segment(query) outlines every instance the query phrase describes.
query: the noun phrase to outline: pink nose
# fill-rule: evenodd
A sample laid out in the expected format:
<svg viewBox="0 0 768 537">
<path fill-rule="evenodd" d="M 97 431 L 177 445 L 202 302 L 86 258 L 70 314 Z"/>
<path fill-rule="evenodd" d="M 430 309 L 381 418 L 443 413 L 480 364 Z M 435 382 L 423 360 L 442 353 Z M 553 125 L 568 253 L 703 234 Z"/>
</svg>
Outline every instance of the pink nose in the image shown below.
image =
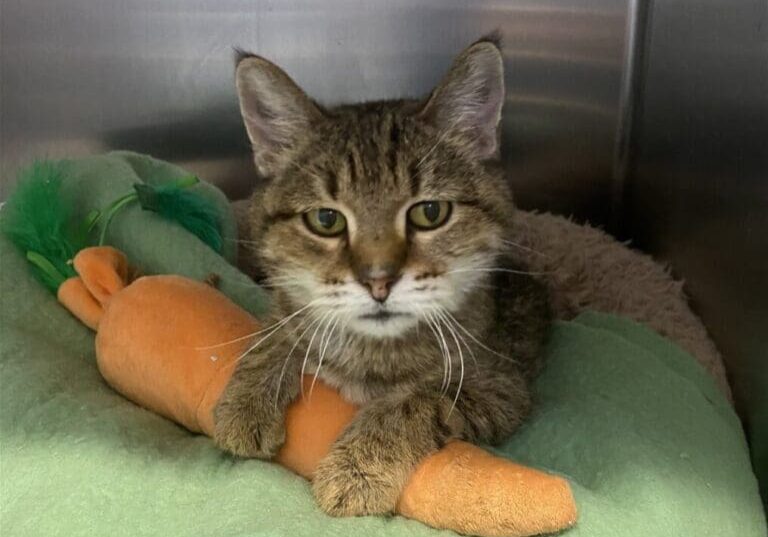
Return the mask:
<svg viewBox="0 0 768 537">
<path fill-rule="evenodd" d="M 364 285 L 368 288 L 371 295 L 376 301 L 384 303 L 388 297 L 392 287 L 396 280 L 396 278 L 385 276 L 386 277 L 372 278 L 365 280 Z"/>
</svg>

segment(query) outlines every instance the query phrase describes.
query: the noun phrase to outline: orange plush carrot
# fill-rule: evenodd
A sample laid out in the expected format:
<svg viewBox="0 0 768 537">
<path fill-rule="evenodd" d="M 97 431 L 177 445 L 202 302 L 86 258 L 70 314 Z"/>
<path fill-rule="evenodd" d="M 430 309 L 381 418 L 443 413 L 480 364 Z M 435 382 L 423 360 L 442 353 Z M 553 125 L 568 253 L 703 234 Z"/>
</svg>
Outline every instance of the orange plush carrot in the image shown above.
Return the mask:
<svg viewBox="0 0 768 537">
<path fill-rule="evenodd" d="M 127 263 L 123 254 L 108 246 L 80 250 L 73 263 L 80 277 L 70 278 L 58 290 L 58 299 L 85 324 L 97 331 L 96 348 L 99 369 L 111 386 L 131 400 L 185 426 L 189 430 L 212 435 L 213 428 L 212 411 L 249 339 L 244 337 L 257 331 L 259 322 L 209 285 L 176 276 L 149 276 L 127 284 Z M 484 536 L 525 536 L 558 531 L 575 524 L 577 514 L 568 481 L 497 457 L 469 443 L 454 441 L 421 462 L 408 481 L 397 504 L 397 513 L 435 527 Z M 329 388 L 318 382 L 311 396 L 294 402 L 287 411 L 286 441 L 276 461 L 310 480 L 315 468 L 358 409 Z"/>
</svg>

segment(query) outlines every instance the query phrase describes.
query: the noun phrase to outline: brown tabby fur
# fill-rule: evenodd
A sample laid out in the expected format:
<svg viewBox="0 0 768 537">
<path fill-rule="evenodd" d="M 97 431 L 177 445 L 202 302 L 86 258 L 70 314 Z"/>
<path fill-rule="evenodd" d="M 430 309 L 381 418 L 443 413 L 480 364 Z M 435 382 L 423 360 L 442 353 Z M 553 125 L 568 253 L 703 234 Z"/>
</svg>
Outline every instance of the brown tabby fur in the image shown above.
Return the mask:
<svg viewBox="0 0 768 537">
<path fill-rule="evenodd" d="M 498 166 L 498 124 L 503 96 L 503 72 L 498 44 L 484 38 L 459 56 L 443 82 L 425 101 L 389 101 L 325 109 L 312 102 L 279 68 L 259 57 L 243 55 L 238 64 L 237 81 L 245 123 L 254 148 L 256 166 L 267 179 L 251 200 L 253 260 L 273 290 L 273 326 L 254 336 L 254 350 L 241 361 L 215 412 L 217 444 L 239 456 L 270 458 L 284 442 L 284 410 L 300 394 L 300 373 L 313 373 L 363 407 L 314 475 L 313 488 L 318 504 L 329 514 L 341 516 L 392 512 L 402 486 L 416 463 L 452 438 L 496 443 L 515 431 L 531 408 L 528 381 L 535 372 L 550 316 L 546 292 L 517 263 L 509 242 L 513 210 L 511 194 Z M 418 231 L 406 225 L 406 208 L 422 200 L 452 201 L 453 211 L 446 224 L 432 231 Z M 340 210 L 348 219 L 348 231 L 338 238 L 322 238 L 308 230 L 300 214 L 321 206 Z M 362 282 L 374 272 L 396 279 L 386 303 L 373 301 Z M 364 320 L 361 315 L 385 311 L 401 314 L 384 320 Z"/>
</svg>

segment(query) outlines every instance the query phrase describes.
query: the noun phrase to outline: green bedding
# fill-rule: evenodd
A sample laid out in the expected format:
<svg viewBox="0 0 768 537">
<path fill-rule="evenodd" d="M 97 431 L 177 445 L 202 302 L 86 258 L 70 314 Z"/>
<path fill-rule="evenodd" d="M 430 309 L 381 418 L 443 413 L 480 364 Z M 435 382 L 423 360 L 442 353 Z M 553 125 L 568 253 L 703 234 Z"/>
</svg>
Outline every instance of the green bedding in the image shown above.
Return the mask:
<svg viewBox="0 0 768 537">
<path fill-rule="evenodd" d="M 307 482 L 274 464 L 251 460 L 237 460 L 217 450 L 210 439 L 193 434 L 124 400 L 103 383 L 95 367 L 92 334 L 58 305 L 54 298 L 32 277 L 18 252 L 2 237 L 0 249 L 0 536 L 313 536 L 417 536 L 441 533 L 400 517 L 327 518 L 314 505 Z M 571 479 L 580 512 L 579 526 L 564 533 L 569 537 L 676 536 L 765 537 L 765 521 L 740 422 L 708 376 L 688 354 L 649 330 L 627 320 L 589 312 L 570 322 L 556 322 L 547 351 L 547 366 L 536 384 L 537 408 L 527 425 L 496 451 L 525 463 L 561 473 Z M 116 219 L 108 240 L 140 262 L 145 273 L 173 272 L 201 279 L 210 272 L 221 273 L 223 290 L 243 306 L 258 314 L 266 306 L 264 295 L 233 267 L 181 228 L 135 208 Z M 166 180 L 184 173 L 177 168 L 138 155 L 120 153 L 68 162 L 72 176 L 64 191 L 83 213 L 129 190 L 132 182 Z M 224 228 L 232 245 L 227 254 L 233 260 L 235 227 L 228 213 Z M 213 187 L 200 186 L 205 191 L 225 208 L 227 203 Z"/>
</svg>

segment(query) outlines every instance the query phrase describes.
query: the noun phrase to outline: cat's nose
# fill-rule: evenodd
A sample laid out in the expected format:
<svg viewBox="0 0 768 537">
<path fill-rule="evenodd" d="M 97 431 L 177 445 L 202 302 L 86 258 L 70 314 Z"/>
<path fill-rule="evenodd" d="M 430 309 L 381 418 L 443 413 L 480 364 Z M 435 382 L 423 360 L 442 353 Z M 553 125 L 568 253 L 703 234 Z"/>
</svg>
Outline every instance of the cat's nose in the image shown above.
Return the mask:
<svg viewBox="0 0 768 537">
<path fill-rule="evenodd" d="M 386 301 L 390 293 L 392 287 L 398 278 L 389 275 L 365 279 L 363 283 L 368 289 L 372 297 L 378 302 L 382 303 Z"/>
</svg>

